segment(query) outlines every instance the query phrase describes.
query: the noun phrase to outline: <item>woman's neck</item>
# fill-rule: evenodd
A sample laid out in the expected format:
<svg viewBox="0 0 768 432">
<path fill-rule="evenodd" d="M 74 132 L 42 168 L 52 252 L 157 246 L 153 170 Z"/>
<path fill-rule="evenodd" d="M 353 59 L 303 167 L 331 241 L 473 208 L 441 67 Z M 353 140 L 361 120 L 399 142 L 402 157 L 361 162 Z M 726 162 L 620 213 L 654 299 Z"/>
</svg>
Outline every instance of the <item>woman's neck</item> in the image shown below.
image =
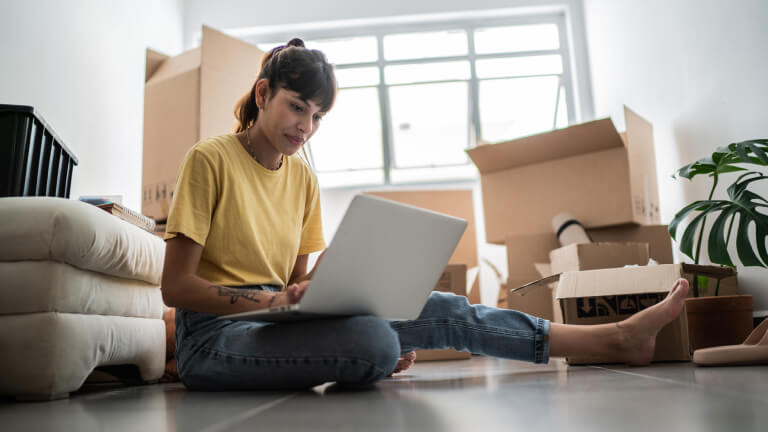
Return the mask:
<svg viewBox="0 0 768 432">
<path fill-rule="evenodd" d="M 241 141 L 246 150 L 251 156 L 255 160 L 264 167 L 270 170 L 276 170 L 281 167 L 283 160 L 283 154 L 275 150 L 268 140 L 265 134 L 255 125 L 245 131 Z"/>
</svg>

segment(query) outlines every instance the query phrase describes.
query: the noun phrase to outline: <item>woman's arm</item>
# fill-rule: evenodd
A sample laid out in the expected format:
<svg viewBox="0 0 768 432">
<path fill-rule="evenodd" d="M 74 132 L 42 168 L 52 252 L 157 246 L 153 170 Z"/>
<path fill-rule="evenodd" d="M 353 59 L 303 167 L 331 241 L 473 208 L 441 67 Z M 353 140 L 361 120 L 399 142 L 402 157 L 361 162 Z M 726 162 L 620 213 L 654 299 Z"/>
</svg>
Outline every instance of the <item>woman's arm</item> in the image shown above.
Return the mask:
<svg viewBox="0 0 768 432">
<path fill-rule="evenodd" d="M 288 291 L 279 293 L 246 289 L 241 289 L 219 286 L 197 276 L 196 271 L 204 248 L 192 240 L 182 235 L 178 236 L 167 241 L 161 286 L 162 296 L 166 305 L 206 313 L 221 315 L 256 310 L 268 307 L 296 303 L 300 297 L 296 292 L 298 287 L 291 286 Z"/>
</svg>

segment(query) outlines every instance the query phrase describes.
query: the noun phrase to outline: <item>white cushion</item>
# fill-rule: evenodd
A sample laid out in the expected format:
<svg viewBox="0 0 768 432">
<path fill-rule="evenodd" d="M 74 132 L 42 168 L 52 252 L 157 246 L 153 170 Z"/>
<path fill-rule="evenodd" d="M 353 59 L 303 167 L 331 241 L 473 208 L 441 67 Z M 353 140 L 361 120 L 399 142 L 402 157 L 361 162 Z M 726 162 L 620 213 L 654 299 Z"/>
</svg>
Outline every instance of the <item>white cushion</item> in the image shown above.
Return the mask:
<svg viewBox="0 0 768 432">
<path fill-rule="evenodd" d="M 0 315 L 39 312 L 61 312 L 151 318 L 162 319 L 163 306 L 162 297 L 159 286 L 142 281 L 121 278 L 76 268 L 70 265 L 54 261 L 19 261 L 15 262 L 0 262 Z"/>
<path fill-rule="evenodd" d="M 79 388 L 96 366 L 133 364 L 137 366 L 143 380 L 157 380 L 163 375 L 165 364 L 165 333 L 163 320 L 154 319 L 46 312 L 0 316 L 0 370 L 4 376 L 0 381 L 0 395 L 46 399 L 62 397 Z"/>
<path fill-rule="evenodd" d="M 165 244 L 161 239 L 92 205 L 80 201 L 61 198 L 41 197 L 0 197 L 0 261 L 51 260 L 70 264 L 77 267 L 123 278 L 141 280 L 158 285 L 161 279 Z"/>
</svg>

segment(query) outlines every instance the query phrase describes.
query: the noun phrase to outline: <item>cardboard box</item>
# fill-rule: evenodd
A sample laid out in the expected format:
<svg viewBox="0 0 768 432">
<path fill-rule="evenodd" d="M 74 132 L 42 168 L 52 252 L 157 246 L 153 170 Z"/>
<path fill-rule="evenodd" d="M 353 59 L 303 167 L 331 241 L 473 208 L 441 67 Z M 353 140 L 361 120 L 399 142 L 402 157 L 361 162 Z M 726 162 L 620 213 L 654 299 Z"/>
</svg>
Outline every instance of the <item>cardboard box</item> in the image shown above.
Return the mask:
<svg viewBox="0 0 768 432">
<path fill-rule="evenodd" d="M 660 264 L 673 264 L 673 258 L 672 239 L 668 231 L 667 225 L 647 225 L 626 224 L 617 226 L 588 229 L 587 232 L 594 242 L 647 242 L 650 247 L 650 257 Z"/>
<path fill-rule="evenodd" d="M 633 222 L 643 224 L 659 224 L 659 205 L 651 124 L 625 107 L 626 139 L 622 140 L 611 120 L 607 118 L 493 145 L 483 145 L 467 151 L 480 172 L 484 207 L 486 238 L 489 243 L 503 244 L 507 235 L 551 232 L 551 218 L 563 211 L 569 211 L 586 227 L 601 227 Z"/>
<path fill-rule="evenodd" d="M 464 351 L 457 351 L 453 349 L 443 349 L 439 350 L 416 350 L 416 361 L 433 361 L 456 360 L 462 360 L 471 359 L 472 355 L 470 352 Z"/>
<path fill-rule="evenodd" d="M 588 270 L 623 267 L 627 265 L 636 265 L 645 266 L 649 263 L 649 243 L 617 242 L 602 242 L 598 243 L 573 244 L 550 251 L 551 273 L 556 274 L 571 271 Z"/>
<path fill-rule="evenodd" d="M 665 265 L 568 272 L 542 279 L 518 288 L 515 292 L 526 295 L 554 281 L 558 281 L 556 295 L 565 323 L 570 324 L 588 325 L 618 322 L 662 300 L 679 277 L 690 279 L 699 274 L 715 278 L 736 278 L 735 270 L 731 268 L 711 266 L 699 266 L 687 264 L 665 264 Z M 657 337 L 653 361 L 689 361 L 690 357 L 686 315 L 684 310 L 679 317 L 663 328 Z M 591 356 L 572 356 L 567 358 L 568 364 L 615 363 L 616 359 Z"/>
<path fill-rule="evenodd" d="M 505 240 L 508 264 L 508 276 L 507 287 L 512 290 L 528 281 L 535 280 L 553 273 L 543 274 L 536 268 L 550 262 L 550 252 L 560 248 L 556 235 L 550 232 L 507 236 Z M 586 230 L 594 240 L 604 242 L 648 242 L 650 255 L 659 263 L 672 264 L 672 246 L 666 225 L 639 226 L 634 224 L 626 224 L 615 227 Z M 536 293 L 532 298 L 523 298 L 515 294 L 507 294 L 507 307 L 557 322 L 562 322 L 562 318 L 554 298 L 554 285 L 547 296 L 546 292 Z"/>
<path fill-rule="evenodd" d="M 235 124 L 234 107 L 239 98 L 249 90 L 258 75 L 263 52 L 254 46 L 203 26 L 201 47 L 170 57 L 149 49 L 146 55 L 142 198 L 142 213 L 156 220 L 162 220 L 167 218 L 181 162 L 186 153 L 195 143 L 207 137 L 232 132 Z"/>
<path fill-rule="evenodd" d="M 467 295 L 467 288 L 466 284 L 467 278 L 467 265 L 463 264 L 449 264 L 446 268 L 434 289 L 435 291 L 448 292 L 465 296 Z"/>
<path fill-rule="evenodd" d="M 472 190 L 408 190 L 386 191 L 369 191 L 364 193 L 398 202 L 465 219 L 468 223 L 467 227 L 450 259 L 448 264 L 466 264 L 469 268 L 478 266 L 478 258 L 473 198 Z"/>
</svg>

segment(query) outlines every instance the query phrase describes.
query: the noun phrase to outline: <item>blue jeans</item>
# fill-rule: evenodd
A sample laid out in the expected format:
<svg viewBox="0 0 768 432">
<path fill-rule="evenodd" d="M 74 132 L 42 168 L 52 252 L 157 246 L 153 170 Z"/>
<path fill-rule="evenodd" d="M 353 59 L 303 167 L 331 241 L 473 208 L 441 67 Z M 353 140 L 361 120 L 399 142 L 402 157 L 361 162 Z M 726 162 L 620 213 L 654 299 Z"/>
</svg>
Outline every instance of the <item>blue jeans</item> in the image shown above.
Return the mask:
<svg viewBox="0 0 768 432">
<path fill-rule="evenodd" d="M 346 387 L 368 387 L 392 373 L 400 356 L 415 349 L 439 349 L 452 348 L 489 356 L 543 363 L 549 360 L 549 321 L 516 311 L 469 304 L 466 297 L 433 291 L 418 318 L 410 321 L 389 321 L 373 316 L 360 316 L 282 323 L 267 323 L 219 320 L 213 315 L 178 309 L 176 313 L 176 355 L 180 377 L 185 386 L 194 390 L 279 390 L 304 389 L 330 381 Z M 251 286 L 246 288 L 277 291 L 273 286 Z"/>
</svg>

